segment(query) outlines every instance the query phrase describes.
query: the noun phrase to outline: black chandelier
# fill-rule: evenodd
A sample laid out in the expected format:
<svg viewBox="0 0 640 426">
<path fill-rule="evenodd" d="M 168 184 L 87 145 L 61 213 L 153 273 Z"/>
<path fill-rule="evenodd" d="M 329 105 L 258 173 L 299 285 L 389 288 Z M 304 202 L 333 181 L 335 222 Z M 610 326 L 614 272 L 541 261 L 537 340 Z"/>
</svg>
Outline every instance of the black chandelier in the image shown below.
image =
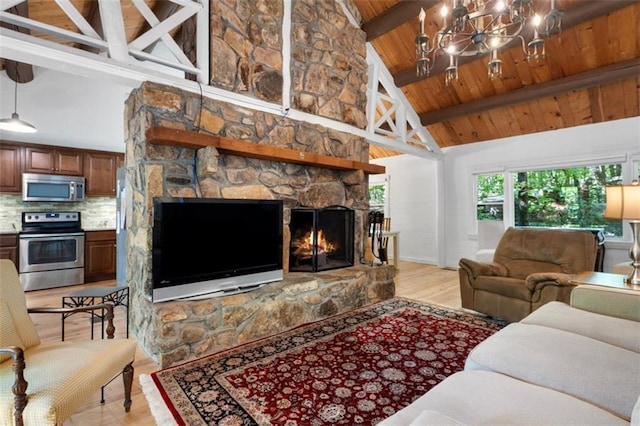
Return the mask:
<svg viewBox="0 0 640 426">
<path fill-rule="evenodd" d="M 463 56 L 476 56 L 489 55 L 488 72 L 490 78 L 498 78 L 502 76 L 502 62 L 498 57 L 498 50 L 519 38 L 526 60 L 544 58 L 545 52 L 543 36 L 548 36 L 556 30 L 560 31 L 564 12 L 556 8 L 555 0 L 551 0 L 550 9 L 543 17 L 534 11 L 534 0 L 446 0 L 441 10 L 443 21 L 443 28 L 435 34 L 433 43 L 424 31 L 425 12 L 422 8 L 419 15 L 420 23 L 420 32 L 415 38 L 417 64 L 416 71 L 417 77 L 428 76 L 437 55 L 444 54 L 449 56 L 449 65 L 445 71 L 445 79 L 447 86 L 453 80 L 458 78 L 458 57 Z M 533 26 L 533 37 L 527 42 L 521 33 L 527 25 Z M 452 6 L 447 8 L 447 2 Z"/>
</svg>

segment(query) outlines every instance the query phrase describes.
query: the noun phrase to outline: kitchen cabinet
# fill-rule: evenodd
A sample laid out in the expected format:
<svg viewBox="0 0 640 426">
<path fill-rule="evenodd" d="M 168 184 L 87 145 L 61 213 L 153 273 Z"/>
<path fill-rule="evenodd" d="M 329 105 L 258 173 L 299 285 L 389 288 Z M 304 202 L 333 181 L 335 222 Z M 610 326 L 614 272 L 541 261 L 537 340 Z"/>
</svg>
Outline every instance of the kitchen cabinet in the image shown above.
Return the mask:
<svg viewBox="0 0 640 426">
<path fill-rule="evenodd" d="M 105 152 L 88 152 L 84 154 L 86 186 L 86 194 L 89 196 L 107 196 L 116 197 L 116 169 L 124 164 L 124 154 Z"/>
<path fill-rule="evenodd" d="M 18 238 L 17 234 L 2 234 L 0 237 L 0 259 L 11 259 L 18 269 Z"/>
<path fill-rule="evenodd" d="M 99 231 L 87 231 L 85 234 L 85 283 L 106 280 L 111 280 L 116 278 L 116 234 L 115 230 L 101 230 Z"/>
<path fill-rule="evenodd" d="M 64 149 L 56 147 L 38 146 L 26 146 L 24 149 L 24 172 L 33 173 L 58 174 L 64 175 L 83 176 L 84 168 L 83 169 L 84 160 L 83 151 L 72 149 Z"/>
<path fill-rule="evenodd" d="M 1 141 L 0 146 L 0 192 L 5 193 L 20 193 L 22 188 L 21 182 L 22 166 L 22 157 L 23 149 L 21 145 L 9 144 Z"/>
</svg>

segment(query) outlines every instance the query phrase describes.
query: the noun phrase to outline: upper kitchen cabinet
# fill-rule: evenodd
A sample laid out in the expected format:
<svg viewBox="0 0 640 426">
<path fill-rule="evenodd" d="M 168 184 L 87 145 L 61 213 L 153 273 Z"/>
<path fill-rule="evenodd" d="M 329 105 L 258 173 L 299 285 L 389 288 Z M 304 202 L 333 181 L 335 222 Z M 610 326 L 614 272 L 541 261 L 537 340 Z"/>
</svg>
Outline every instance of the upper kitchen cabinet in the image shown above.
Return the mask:
<svg viewBox="0 0 640 426">
<path fill-rule="evenodd" d="M 124 164 L 124 154 L 105 152 L 86 152 L 84 155 L 86 186 L 86 194 L 89 196 L 107 196 L 116 197 L 116 169 Z"/>
<path fill-rule="evenodd" d="M 22 147 L 19 145 L 10 144 L 2 142 L 0 145 L 0 192 L 5 193 L 21 193 L 22 154 Z"/>
<path fill-rule="evenodd" d="M 24 166 L 24 171 L 30 173 L 59 174 L 64 175 L 83 176 L 84 169 L 83 166 L 83 153 L 81 150 L 65 149 L 43 146 L 34 147 L 29 146 L 25 147 Z"/>
</svg>

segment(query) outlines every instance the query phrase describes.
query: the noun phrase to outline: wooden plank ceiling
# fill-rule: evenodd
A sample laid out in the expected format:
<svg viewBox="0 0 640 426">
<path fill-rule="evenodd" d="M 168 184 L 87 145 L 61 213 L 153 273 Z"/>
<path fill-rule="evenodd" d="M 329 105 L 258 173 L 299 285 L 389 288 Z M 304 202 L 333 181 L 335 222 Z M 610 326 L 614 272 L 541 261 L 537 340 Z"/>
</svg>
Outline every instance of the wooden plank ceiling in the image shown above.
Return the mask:
<svg viewBox="0 0 640 426">
<path fill-rule="evenodd" d="M 487 73 L 487 57 L 473 58 L 459 68 L 459 80 L 446 87 L 441 64 L 434 64 L 434 72 L 427 78 L 416 78 L 414 40 L 419 30 L 418 12 L 422 6 L 427 12 L 425 31 L 432 39 L 442 20 L 439 11 L 442 3 L 434 1 L 368 0 L 354 0 L 362 16 L 363 28 L 372 44 L 428 130 L 441 148 L 631 117 L 640 115 L 640 5 L 639 1 L 579 0 L 557 0 L 557 7 L 565 12 L 561 33 L 546 38 L 546 58 L 537 62 L 527 62 L 519 45 L 499 53 L 503 63 L 503 78 L 491 80 Z M 534 0 L 536 7 L 542 11 L 549 5 L 548 1 Z"/>
<path fill-rule="evenodd" d="M 441 2 L 430 0 L 353 0 L 362 17 L 362 28 L 410 103 L 440 147 L 447 147 L 625 118 L 640 115 L 640 0 L 557 0 L 557 7 L 564 10 L 563 31 L 546 39 L 546 58 L 537 62 L 527 62 L 519 46 L 502 51 L 503 78 L 491 80 L 487 74 L 486 57 L 475 58 L 460 64 L 458 81 L 445 85 L 442 64 L 437 63 L 429 78 L 416 78 L 414 40 L 419 28 L 418 12 L 422 6 L 427 12 L 425 30 L 430 37 L 439 29 Z M 13 11 L 22 14 L 27 13 L 36 20 L 76 32 L 80 32 L 53 0 L 28 0 L 28 11 Z M 141 34 L 147 24 L 130 0 L 122 0 L 128 42 Z M 96 0 L 71 0 L 100 34 L 100 21 Z M 144 0 L 161 20 L 174 12 L 176 4 L 168 1 Z M 22 82 L 33 78 L 28 69 L 11 68 L 17 66 L 7 61 L 5 66 L 10 77 Z M 371 145 L 370 159 L 395 155 L 395 151 Z M 533 0 L 537 8 L 543 11 L 550 2 L 546 0 Z M 43 34 L 32 34 L 45 38 L 53 37 Z"/>
</svg>

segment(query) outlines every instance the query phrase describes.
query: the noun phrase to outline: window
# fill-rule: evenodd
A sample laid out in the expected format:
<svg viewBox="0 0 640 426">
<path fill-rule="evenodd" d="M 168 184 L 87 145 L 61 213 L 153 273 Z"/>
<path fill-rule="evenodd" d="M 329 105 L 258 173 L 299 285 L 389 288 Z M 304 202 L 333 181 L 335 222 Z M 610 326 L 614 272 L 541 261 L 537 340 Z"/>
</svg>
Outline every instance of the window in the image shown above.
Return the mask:
<svg viewBox="0 0 640 426">
<path fill-rule="evenodd" d="M 385 216 L 389 216 L 389 176 L 370 176 L 368 189 L 369 193 L 369 211 L 379 211 L 383 212 Z"/>
<path fill-rule="evenodd" d="M 514 185 L 514 226 L 532 226 L 590 228 L 604 228 L 607 237 L 622 237 L 622 222 L 603 218 L 605 206 L 605 186 L 620 183 L 622 179 L 622 164 L 609 164 L 604 165 L 518 172 L 512 174 Z"/>
<path fill-rule="evenodd" d="M 504 218 L 506 223 L 511 223 L 515 226 L 586 228 L 603 228 L 606 237 L 619 238 L 623 236 L 623 223 L 619 220 L 603 219 L 605 205 L 605 186 L 620 184 L 623 180 L 621 163 L 582 166 L 541 170 L 521 171 L 513 171 L 509 173 L 489 173 L 476 175 L 477 220 L 503 220 L 505 198 L 513 208 L 513 213 L 508 212 L 508 218 Z M 632 172 L 640 174 L 640 163 L 634 163 Z M 505 188 L 505 178 L 509 179 Z"/>
<path fill-rule="evenodd" d="M 477 185 L 477 214 L 476 216 L 478 220 L 492 220 L 499 221 L 503 220 L 504 206 L 504 173 L 498 173 L 496 174 L 482 174 L 476 176 Z"/>
</svg>

